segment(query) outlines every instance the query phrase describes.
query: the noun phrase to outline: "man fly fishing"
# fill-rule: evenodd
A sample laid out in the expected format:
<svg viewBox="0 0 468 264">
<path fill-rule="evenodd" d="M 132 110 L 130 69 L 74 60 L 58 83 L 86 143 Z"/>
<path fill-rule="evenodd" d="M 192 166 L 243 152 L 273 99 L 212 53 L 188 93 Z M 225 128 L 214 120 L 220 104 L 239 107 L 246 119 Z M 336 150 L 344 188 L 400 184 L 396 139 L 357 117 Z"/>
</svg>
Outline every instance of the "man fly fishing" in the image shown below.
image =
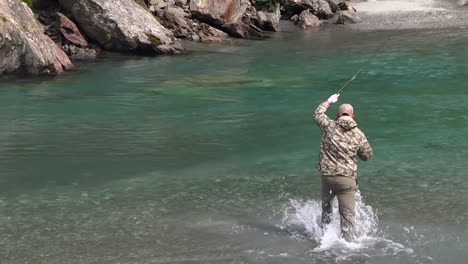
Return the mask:
<svg viewBox="0 0 468 264">
<path fill-rule="evenodd" d="M 314 114 L 314 119 L 322 131 L 322 135 L 320 153 L 317 168 L 321 174 L 322 188 L 322 225 L 330 224 L 332 211 L 332 203 L 335 195 L 338 199 L 342 236 L 347 242 L 352 241 L 355 237 L 355 194 L 357 190 L 357 157 L 364 161 L 372 158 L 373 152 L 371 147 L 364 133 L 359 129 L 357 124 L 354 119 L 355 116 L 353 106 L 349 104 L 344 104 L 340 106 L 335 120 L 331 119 L 325 114 L 330 105 L 338 101 L 340 94 L 338 93 L 333 95 L 327 100 L 319 105 Z"/>
</svg>

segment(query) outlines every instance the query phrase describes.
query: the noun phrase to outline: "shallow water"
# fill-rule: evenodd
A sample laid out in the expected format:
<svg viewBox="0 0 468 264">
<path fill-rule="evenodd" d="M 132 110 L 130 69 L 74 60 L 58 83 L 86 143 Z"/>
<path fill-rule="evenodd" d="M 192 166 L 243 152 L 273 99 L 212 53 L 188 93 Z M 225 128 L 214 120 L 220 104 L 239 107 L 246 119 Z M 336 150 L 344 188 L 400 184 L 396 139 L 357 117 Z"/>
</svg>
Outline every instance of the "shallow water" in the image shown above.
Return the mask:
<svg viewBox="0 0 468 264">
<path fill-rule="evenodd" d="M 351 26 L 358 29 L 374 30 L 379 29 L 391 29 L 389 30 L 402 29 L 435 28 L 468 28 L 468 7 L 458 5 L 456 0 L 368 0 L 366 1 L 359 1 L 352 4 L 358 12 L 357 15 L 362 18 L 363 22 Z"/>
<path fill-rule="evenodd" d="M 0 255 L 4 263 L 353 263 L 465 263 L 468 243 L 467 176 L 468 116 L 466 111 L 468 75 L 467 30 L 449 30 L 352 32 L 336 28 L 313 32 L 277 33 L 264 42 L 241 42 L 235 46 L 196 46 L 190 56 L 148 58 L 115 56 L 81 66 L 81 70 L 55 79 L 2 80 L 0 92 L 0 207 Z M 355 244 L 346 244 L 337 237 L 336 222 L 327 232 L 316 228 L 320 178 L 314 167 L 318 152 L 320 132 L 312 122 L 312 112 L 319 103 L 337 90 L 390 35 L 386 47 L 343 94 L 341 101 L 355 104 L 358 122 L 374 147 L 375 159 L 360 165 L 362 223 L 370 225 Z"/>
</svg>

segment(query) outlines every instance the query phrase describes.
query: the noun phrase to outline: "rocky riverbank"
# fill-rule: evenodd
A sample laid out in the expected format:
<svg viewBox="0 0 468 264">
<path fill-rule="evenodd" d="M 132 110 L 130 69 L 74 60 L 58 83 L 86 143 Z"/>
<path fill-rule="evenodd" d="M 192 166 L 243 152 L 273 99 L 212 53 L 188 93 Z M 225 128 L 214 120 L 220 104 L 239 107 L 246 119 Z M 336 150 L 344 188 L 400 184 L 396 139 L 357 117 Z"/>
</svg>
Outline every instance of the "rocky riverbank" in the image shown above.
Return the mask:
<svg viewBox="0 0 468 264">
<path fill-rule="evenodd" d="M 111 1 L 103 0 L 22 0 L 0 0 L 0 75 L 12 73 L 29 74 L 58 74 L 74 68 L 72 60 L 83 60 L 96 58 L 101 50 L 148 55 L 175 54 L 186 52 L 180 39 L 208 43 L 230 43 L 234 38 L 255 39 L 264 39 L 264 31 L 281 31 L 280 19 L 292 20 L 300 28 L 315 28 L 325 23 L 346 24 L 361 22 L 350 3 L 336 0 L 118 0 Z"/>
</svg>

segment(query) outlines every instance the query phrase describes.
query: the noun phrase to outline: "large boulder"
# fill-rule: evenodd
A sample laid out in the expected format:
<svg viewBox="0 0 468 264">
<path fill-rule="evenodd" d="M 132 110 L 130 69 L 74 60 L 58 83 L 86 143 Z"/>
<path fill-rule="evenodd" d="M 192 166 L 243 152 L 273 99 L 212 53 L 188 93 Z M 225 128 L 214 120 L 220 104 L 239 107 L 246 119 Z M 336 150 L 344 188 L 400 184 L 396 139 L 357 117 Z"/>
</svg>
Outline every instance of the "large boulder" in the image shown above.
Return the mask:
<svg viewBox="0 0 468 264">
<path fill-rule="evenodd" d="M 203 21 L 211 22 L 212 24 L 223 25 L 236 24 L 240 23 L 247 9 L 250 5 L 250 2 L 247 0 L 190 0 L 190 9 L 194 16 L 198 18 Z"/>
<path fill-rule="evenodd" d="M 336 22 L 334 23 L 339 24 L 344 24 L 342 25 L 348 24 L 352 24 L 361 23 L 362 21 L 355 13 L 354 11 L 341 11 L 336 14 L 338 14 L 338 18 Z"/>
<path fill-rule="evenodd" d="M 206 24 L 201 24 L 200 27 L 199 35 L 200 39 L 200 42 L 207 43 L 231 43 L 232 41 L 229 37 L 229 35 L 222 31 L 210 26 Z"/>
<path fill-rule="evenodd" d="M 318 17 L 308 10 L 304 10 L 295 20 L 295 23 L 300 27 L 304 29 L 311 28 L 315 28 L 319 27 L 322 23 Z"/>
<path fill-rule="evenodd" d="M 328 3 L 332 12 L 335 13 L 336 13 L 338 9 L 338 4 L 340 4 L 336 1 L 338 0 L 326 0 Z"/>
<path fill-rule="evenodd" d="M 162 18 L 165 27 L 171 30 L 176 37 L 181 38 L 189 38 L 193 35 L 194 29 L 197 25 L 190 17 L 190 14 L 186 12 L 182 8 L 174 6 L 175 7 L 165 7 L 167 8 L 157 10 L 157 15 Z"/>
<path fill-rule="evenodd" d="M 330 6 L 329 2 L 328 2 L 324 0 L 311 0 L 312 10 L 314 14 L 318 17 L 322 19 L 328 19 L 332 17 L 333 17 L 334 14 Z"/>
<path fill-rule="evenodd" d="M 332 18 L 338 7 L 334 0 L 291 0 L 289 4 L 283 8 L 283 17 L 287 19 L 291 18 L 295 15 L 301 14 L 305 10 L 310 10 L 313 14 L 322 19 L 327 19 Z"/>
<path fill-rule="evenodd" d="M 255 20 L 255 24 L 260 28 L 263 30 L 270 31 L 280 31 L 279 23 L 280 21 L 281 15 L 279 2 L 275 7 L 273 11 L 269 10 L 262 10 L 258 11 Z"/>
<path fill-rule="evenodd" d="M 170 31 L 162 26 L 150 12 L 133 0 L 82 0 L 78 1 L 74 0 L 58 0 L 65 10 L 72 14 L 75 20 L 88 37 L 97 42 L 106 50 L 150 54 L 171 54 L 181 52 L 183 49 Z"/>
<path fill-rule="evenodd" d="M 70 20 L 69 18 L 64 15 L 60 13 L 57 14 L 59 32 L 60 31 L 62 35 L 62 36 L 73 44 L 79 47 L 86 47 L 89 45 L 87 41 L 81 33 L 75 23 Z"/>
<path fill-rule="evenodd" d="M 0 0 L 0 75 L 8 73 L 18 72 L 30 74 L 57 74 L 61 73 L 65 70 L 75 68 L 69 58 L 49 37 L 44 34 L 42 26 L 37 22 L 31 9 L 25 4 L 17 0 Z"/>
<path fill-rule="evenodd" d="M 71 59 L 76 60 L 91 60 L 95 59 L 98 55 L 98 49 L 95 47 L 91 47 L 74 22 L 64 15 L 60 13 L 57 13 L 56 16 L 57 23 L 56 24 L 57 29 L 60 33 L 60 41 L 56 42 L 60 44 L 62 49 Z"/>
<path fill-rule="evenodd" d="M 250 26 L 242 22 L 244 15 L 251 4 L 248 0 L 190 0 L 190 9 L 193 16 L 201 21 L 226 32 L 233 37 L 255 39 L 261 38 L 261 34 Z"/>
<path fill-rule="evenodd" d="M 346 2 L 341 2 L 337 5 L 339 10 L 349 11 L 356 12 L 356 10 L 349 2 L 345 1 Z"/>
</svg>

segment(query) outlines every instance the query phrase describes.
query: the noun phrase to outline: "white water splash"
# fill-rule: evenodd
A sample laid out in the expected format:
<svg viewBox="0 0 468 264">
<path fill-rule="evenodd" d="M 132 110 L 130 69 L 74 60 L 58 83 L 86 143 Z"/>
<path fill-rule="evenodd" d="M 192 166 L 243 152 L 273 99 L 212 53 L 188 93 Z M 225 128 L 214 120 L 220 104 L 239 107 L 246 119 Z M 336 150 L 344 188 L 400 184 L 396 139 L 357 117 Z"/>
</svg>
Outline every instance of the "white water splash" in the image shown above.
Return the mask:
<svg viewBox="0 0 468 264">
<path fill-rule="evenodd" d="M 322 211 L 320 201 L 304 201 L 292 199 L 284 212 L 282 227 L 292 233 L 294 237 L 302 238 L 306 237 L 316 242 L 317 246 L 310 252 L 320 252 L 331 251 L 337 259 L 345 259 L 367 249 L 373 250 L 378 249 L 379 252 L 373 252 L 373 254 L 382 255 L 393 254 L 396 252 L 401 252 L 412 253 L 412 250 L 404 246 L 389 239 L 384 238 L 379 230 L 378 219 L 371 206 L 365 205 L 363 201 L 360 192 L 356 192 L 356 233 L 357 237 L 353 242 L 348 242 L 341 237 L 340 220 L 336 198 L 333 205 L 333 211 L 332 220 L 330 224 L 322 228 L 321 223 L 321 215 Z"/>
</svg>

